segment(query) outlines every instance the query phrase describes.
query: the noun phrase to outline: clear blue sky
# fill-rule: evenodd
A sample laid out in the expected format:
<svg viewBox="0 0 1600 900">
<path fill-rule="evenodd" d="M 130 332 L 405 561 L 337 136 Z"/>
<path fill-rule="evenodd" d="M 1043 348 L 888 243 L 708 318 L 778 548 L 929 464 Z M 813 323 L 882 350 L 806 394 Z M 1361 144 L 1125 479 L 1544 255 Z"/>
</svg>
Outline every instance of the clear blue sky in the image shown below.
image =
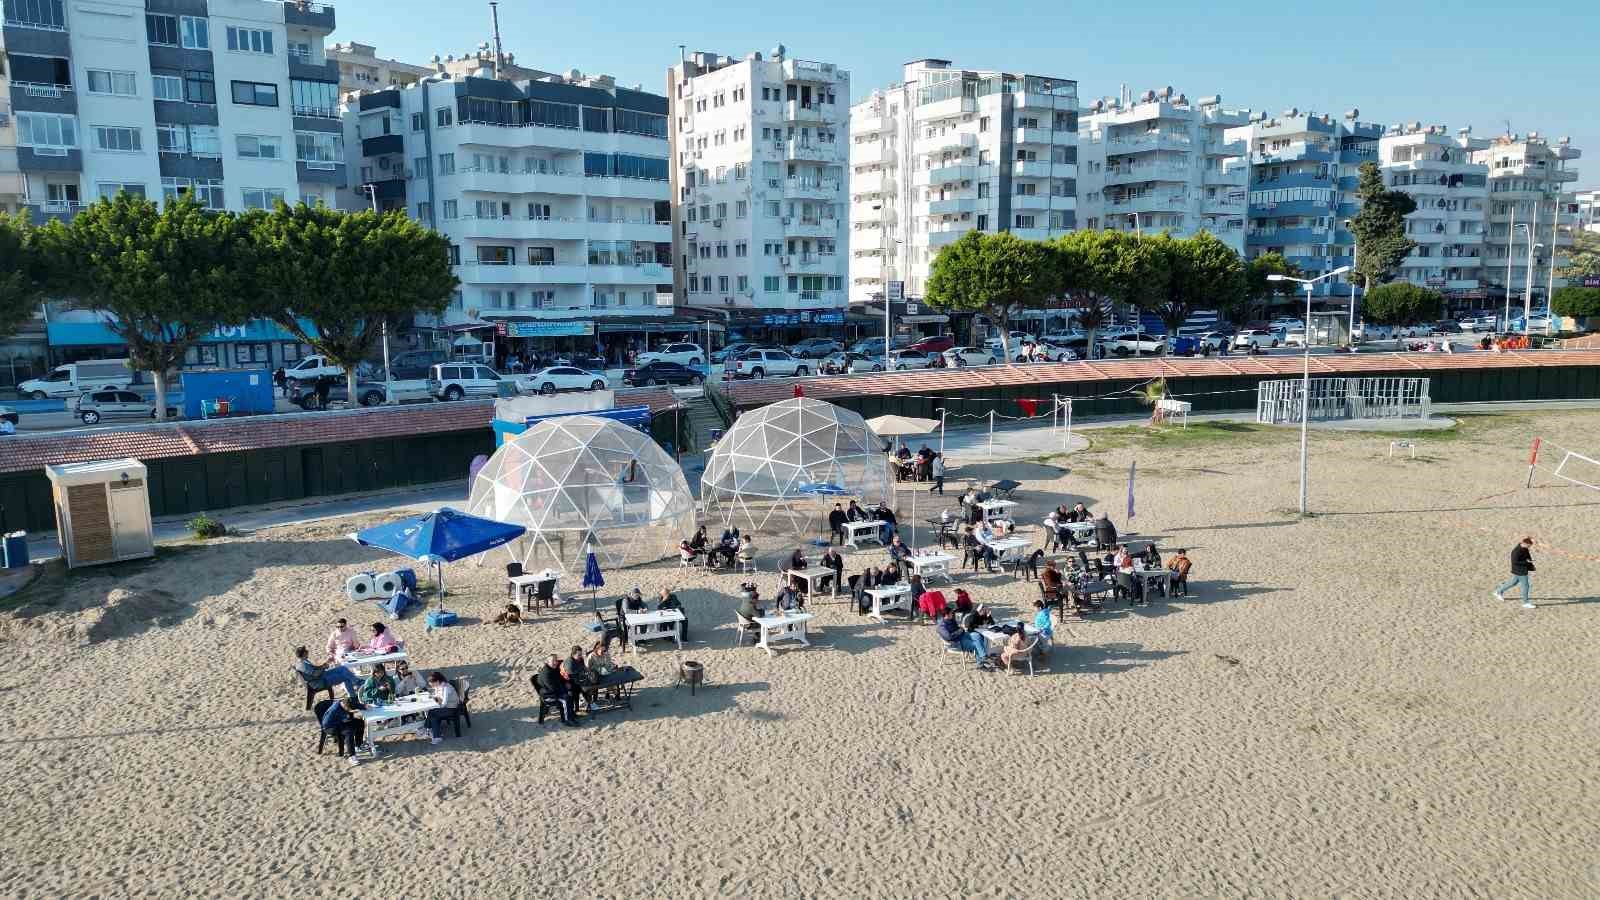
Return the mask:
<svg viewBox="0 0 1600 900">
<path fill-rule="evenodd" d="M 833 62 L 851 71 L 853 98 L 898 78 L 903 61 L 938 56 L 968 67 L 1019 70 L 1076 79 L 1083 98 L 1115 93 L 1123 81 L 1135 90 L 1171 85 L 1193 97 L 1221 92 L 1225 105 L 1278 112 L 1292 105 L 1336 114 L 1357 106 L 1364 121 L 1445 123 L 1453 130 L 1470 123 L 1478 137 L 1501 133 L 1508 118 L 1516 132 L 1571 136 L 1583 153 L 1580 185 L 1600 186 L 1600 110 L 1593 93 L 1600 71 L 1600 8 L 1591 0 L 1525 0 L 1508 4 L 1469 0 L 1427 3 L 1359 0 L 1330 5 L 1242 0 L 1219 4 L 1013 0 L 1009 3 L 902 3 L 838 2 L 730 4 L 625 0 L 585 3 L 530 4 L 507 1 L 500 4 L 503 44 L 523 64 L 551 71 L 607 73 L 660 94 L 666 67 L 678 58 L 678 45 L 737 56 L 782 42 L 797 57 Z M 380 55 L 423 63 L 435 53 L 459 55 L 490 36 L 487 0 L 343 0 L 333 40 L 376 44 Z"/>
</svg>

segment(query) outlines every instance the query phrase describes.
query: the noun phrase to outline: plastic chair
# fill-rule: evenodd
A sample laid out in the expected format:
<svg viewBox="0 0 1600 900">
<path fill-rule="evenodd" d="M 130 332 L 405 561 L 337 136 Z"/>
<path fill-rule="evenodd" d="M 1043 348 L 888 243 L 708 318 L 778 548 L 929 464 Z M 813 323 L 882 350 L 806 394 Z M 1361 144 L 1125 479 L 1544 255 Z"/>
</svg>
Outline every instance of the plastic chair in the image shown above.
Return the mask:
<svg viewBox="0 0 1600 900">
<path fill-rule="evenodd" d="M 306 691 L 305 702 L 305 709 L 309 710 L 313 709 L 313 701 L 317 692 L 326 691 L 328 695 L 328 702 L 332 703 L 334 696 L 332 685 L 319 686 L 315 684 L 297 669 L 292 669 L 295 675 L 305 687 Z"/>
<path fill-rule="evenodd" d="M 736 625 L 736 647 L 741 647 L 743 638 L 748 633 L 756 633 L 756 642 L 759 643 L 759 625 L 735 611 Z"/>
<path fill-rule="evenodd" d="M 456 737 L 460 738 L 462 734 L 461 727 L 463 719 L 471 729 L 470 713 L 468 709 L 468 697 L 471 686 L 463 683 L 461 679 L 452 679 L 450 682 L 457 692 L 459 703 L 453 710 L 442 710 L 437 718 L 441 732 L 434 735 L 441 738 L 444 724 L 453 723 Z"/>
<path fill-rule="evenodd" d="M 512 583 L 510 579 L 524 575 L 522 563 L 518 562 L 511 562 L 506 564 L 505 568 L 507 580 L 507 598 L 512 600 L 517 590 L 517 586 Z"/>
<path fill-rule="evenodd" d="M 1040 643 L 1041 636 L 1036 634 L 1027 645 L 1016 652 L 1004 661 L 1007 673 L 1010 674 L 1013 670 L 1012 666 L 1020 660 L 1025 660 L 1028 667 L 1028 673 L 1030 677 L 1034 675 L 1033 655 Z"/>
<path fill-rule="evenodd" d="M 738 568 L 741 574 L 752 574 L 758 572 L 758 567 L 755 559 L 753 555 L 747 556 L 741 553 L 738 558 Z"/>
</svg>

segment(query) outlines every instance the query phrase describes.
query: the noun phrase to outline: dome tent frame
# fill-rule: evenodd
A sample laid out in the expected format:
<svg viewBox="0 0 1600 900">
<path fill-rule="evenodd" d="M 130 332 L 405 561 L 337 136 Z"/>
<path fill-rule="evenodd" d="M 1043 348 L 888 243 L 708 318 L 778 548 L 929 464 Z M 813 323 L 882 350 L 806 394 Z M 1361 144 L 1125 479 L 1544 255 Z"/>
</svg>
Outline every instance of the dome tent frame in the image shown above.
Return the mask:
<svg viewBox="0 0 1600 900">
<path fill-rule="evenodd" d="M 617 421 L 582 414 L 545 419 L 503 444 L 473 478 L 467 508 L 470 513 L 526 526 L 526 534 L 505 549 L 526 568 L 547 564 L 568 573 L 582 573 L 590 549 L 608 569 L 653 562 L 671 555 L 695 527 L 695 499 L 678 463 L 647 434 Z"/>
<path fill-rule="evenodd" d="M 736 525 L 756 531 L 803 535 L 822 520 L 822 508 L 847 495 L 869 503 L 892 502 L 893 483 L 881 440 L 857 413 L 819 400 L 796 396 L 743 414 L 716 446 L 702 476 L 701 495 L 706 514 L 719 518 L 725 528 Z M 815 489 L 819 487 L 830 488 L 825 494 Z"/>
</svg>

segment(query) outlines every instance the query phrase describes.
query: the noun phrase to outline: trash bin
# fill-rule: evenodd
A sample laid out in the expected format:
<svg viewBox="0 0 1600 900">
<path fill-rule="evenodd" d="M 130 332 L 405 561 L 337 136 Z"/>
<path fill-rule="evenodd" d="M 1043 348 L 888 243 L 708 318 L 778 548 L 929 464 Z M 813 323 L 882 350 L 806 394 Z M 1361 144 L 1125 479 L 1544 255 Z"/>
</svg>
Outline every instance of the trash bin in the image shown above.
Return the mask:
<svg viewBox="0 0 1600 900">
<path fill-rule="evenodd" d="M 27 567 L 30 563 L 25 531 L 17 531 L 5 535 L 3 540 L 4 548 L 4 564 L 6 569 L 15 569 Z"/>
</svg>

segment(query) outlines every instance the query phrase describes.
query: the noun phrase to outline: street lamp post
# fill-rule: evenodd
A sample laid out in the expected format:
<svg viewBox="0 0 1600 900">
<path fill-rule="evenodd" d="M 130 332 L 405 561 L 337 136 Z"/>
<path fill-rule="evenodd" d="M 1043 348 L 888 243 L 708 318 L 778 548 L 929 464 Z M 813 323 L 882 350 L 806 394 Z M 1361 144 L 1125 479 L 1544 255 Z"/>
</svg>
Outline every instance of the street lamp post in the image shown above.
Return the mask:
<svg viewBox="0 0 1600 900">
<path fill-rule="evenodd" d="M 1530 237 L 1526 262 L 1525 278 L 1523 335 L 1530 335 L 1531 313 L 1531 295 L 1534 276 L 1535 256 L 1537 249 L 1544 247 L 1542 243 L 1533 242 L 1531 232 Z"/>
<path fill-rule="evenodd" d="M 1308 500 L 1308 432 L 1309 410 L 1309 374 L 1312 296 L 1315 284 L 1326 279 L 1343 274 L 1351 270 L 1351 266 L 1343 266 L 1311 279 L 1302 279 L 1275 273 L 1267 275 L 1268 281 L 1291 281 L 1303 285 L 1306 291 L 1305 334 L 1303 361 L 1302 402 L 1301 416 L 1299 513 L 1303 516 L 1307 514 Z"/>
<path fill-rule="evenodd" d="M 383 402 L 388 406 L 397 403 L 393 395 L 392 385 L 393 379 L 390 361 L 390 351 L 388 339 L 387 320 L 386 317 L 381 326 L 382 330 L 382 347 L 383 353 L 385 386 Z M 363 190 L 369 195 L 373 212 L 378 215 L 379 211 L 376 195 L 376 184 L 368 182 L 362 185 Z"/>
<path fill-rule="evenodd" d="M 946 410 L 943 406 L 935 409 L 940 413 L 940 439 L 939 452 L 941 457 L 943 456 L 945 447 L 944 443 Z"/>
<path fill-rule="evenodd" d="M 1350 291 L 1348 338 L 1351 351 L 1354 352 L 1355 348 L 1354 332 L 1356 321 L 1356 285 L 1353 277 L 1349 279 Z M 1352 244 L 1352 271 L 1358 263 L 1359 244 Z M 1345 230 L 1349 231 L 1352 223 L 1352 219 L 1344 219 Z M 1368 278 L 1366 287 L 1370 288 L 1370 280 Z M 1310 323 L 1305 323 L 1309 329 Z"/>
</svg>

